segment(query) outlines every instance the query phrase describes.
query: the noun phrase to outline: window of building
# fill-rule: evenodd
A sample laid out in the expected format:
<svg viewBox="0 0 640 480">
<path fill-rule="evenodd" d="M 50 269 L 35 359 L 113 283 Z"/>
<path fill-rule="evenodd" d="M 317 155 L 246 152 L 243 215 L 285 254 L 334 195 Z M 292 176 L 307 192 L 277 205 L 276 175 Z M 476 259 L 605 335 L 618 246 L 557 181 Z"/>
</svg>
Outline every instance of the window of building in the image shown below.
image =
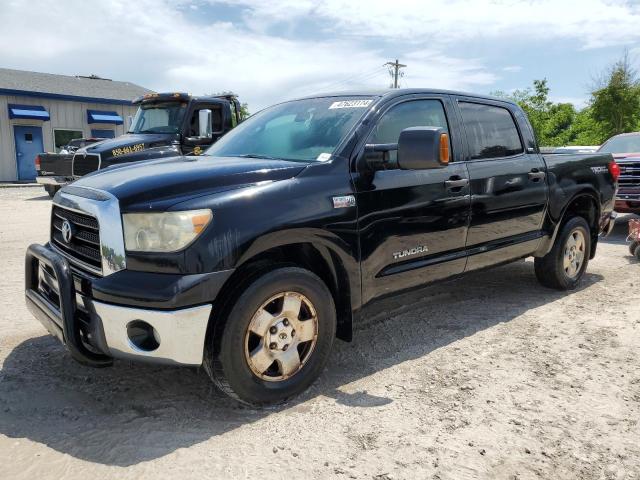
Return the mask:
<svg viewBox="0 0 640 480">
<path fill-rule="evenodd" d="M 490 105 L 466 102 L 460 102 L 459 104 L 469 145 L 471 159 L 497 158 L 515 155 L 523 152 L 523 148 L 517 128 L 513 118 L 508 109 Z"/>
<path fill-rule="evenodd" d="M 91 132 L 91 136 L 97 138 L 115 138 L 115 131 L 112 129 L 92 129 Z"/>
<path fill-rule="evenodd" d="M 84 137 L 82 130 L 60 129 L 53 129 L 54 137 L 54 144 L 56 153 L 59 153 L 62 148 L 69 144 L 72 139 L 76 139 Z"/>
</svg>

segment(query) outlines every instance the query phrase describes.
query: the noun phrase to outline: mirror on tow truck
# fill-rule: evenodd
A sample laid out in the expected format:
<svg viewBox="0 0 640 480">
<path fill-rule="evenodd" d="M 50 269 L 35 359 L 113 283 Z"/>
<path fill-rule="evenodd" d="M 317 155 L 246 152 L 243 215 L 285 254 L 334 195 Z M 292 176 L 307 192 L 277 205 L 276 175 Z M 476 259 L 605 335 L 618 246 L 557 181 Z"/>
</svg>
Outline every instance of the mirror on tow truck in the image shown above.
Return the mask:
<svg viewBox="0 0 640 480">
<path fill-rule="evenodd" d="M 198 111 L 199 129 L 199 138 L 212 138 L 212 111 L 209 109 L 202 109 Z"/>
<path fill-rule="evenodd" d="M 389 168 L 397 168 L 411 170 L 441 168 L 447 165 L 450 159 L 449 140 L 447 133 L 440 127 L 411 127 L 401 131 L 397 144 L 371 144 L 365 145 L 364 158 L 368 166 L 374 170 Z M 397 165 L 390 165 L 390 151 L 397 151 Z"/>
</svg>

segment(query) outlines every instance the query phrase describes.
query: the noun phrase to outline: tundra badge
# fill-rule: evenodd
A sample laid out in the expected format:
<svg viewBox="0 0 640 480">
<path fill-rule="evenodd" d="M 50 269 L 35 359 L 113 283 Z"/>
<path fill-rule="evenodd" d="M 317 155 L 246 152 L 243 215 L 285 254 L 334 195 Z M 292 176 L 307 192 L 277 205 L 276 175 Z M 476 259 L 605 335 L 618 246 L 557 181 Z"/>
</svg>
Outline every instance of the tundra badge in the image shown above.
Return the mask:
<svg viewBox="0 0 640 480">
<path fill-rule="evenodd" d="M 413 248 L 401 251 L 395 252 L 393 254 L 393 258 L 396 260 L 402 258 L 406 256 L 410 256 L 428 252 L 428 247 L 426 246 L 418 246 Z"/>
</svg>

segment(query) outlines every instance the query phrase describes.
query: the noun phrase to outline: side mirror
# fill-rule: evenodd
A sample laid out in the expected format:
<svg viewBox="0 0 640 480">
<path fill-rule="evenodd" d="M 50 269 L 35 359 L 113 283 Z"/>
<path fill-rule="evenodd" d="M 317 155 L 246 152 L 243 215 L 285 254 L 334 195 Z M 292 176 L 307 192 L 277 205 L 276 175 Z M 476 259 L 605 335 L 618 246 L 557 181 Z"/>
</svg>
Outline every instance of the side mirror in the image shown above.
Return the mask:
<svg viewBox="0 0 640 480">
<path fill-rule="evenodd" d="M 389 168 L 390 164 L 390 152 L 397 150 L 399 144 L 367 144 L 364 148 L 363 160 L 366 162 L 367 166 L 373 170 L 379 170 Z"/>
<path fill-rule="evenodd" d="M 442 128 L 436 127 L 423 127 L 419 126 L 405 129 L 401 132 L 398 142 L 398 151 L 397 156 L 399 168 L 415 170 L 440 168 L 447 165 L 450 159 L 449 144 L 449 138 Z"/>
<path fill-rule="evenodd" d="M 127 125 L 126 130 L 127 132 L 131 131 L 133 123 L 133 116 L 129 115 L 128 117 L 127 115 Z"/>
<path fill-rule="evenodd" d="M 212 111 L 209 109 L 203 109 L 198 111 L 199 121 L 199 138 L 212 138 Z"/>
</svg>

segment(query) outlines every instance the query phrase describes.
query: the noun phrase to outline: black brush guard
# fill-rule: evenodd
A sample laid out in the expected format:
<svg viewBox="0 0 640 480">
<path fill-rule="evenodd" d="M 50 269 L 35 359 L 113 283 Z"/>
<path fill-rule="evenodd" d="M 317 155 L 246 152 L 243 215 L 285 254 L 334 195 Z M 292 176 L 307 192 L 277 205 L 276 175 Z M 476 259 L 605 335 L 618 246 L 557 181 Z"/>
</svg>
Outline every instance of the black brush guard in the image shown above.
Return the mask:
<svg viewBox="0 0 640 480">
<path fill-rule="evenodd" d="M 25 260 L 25 298 L 27 306 L 32 314 L 55 336 L 65 345 L 73 359 L 84 365 L 94 367 L 105 367 L 112 365 L 112 357 L 91 351 L 83 343 L 77 317 L 76 293 L 73 278 L 68 261 L 62 256 L 39 244 L 31 244 L 27 250 Z M 39 275 L 40 263 L 46 265 L 53 271 L 58 290 L 59 307 L 53 303 L 39 292 Z"/>
</svg>

